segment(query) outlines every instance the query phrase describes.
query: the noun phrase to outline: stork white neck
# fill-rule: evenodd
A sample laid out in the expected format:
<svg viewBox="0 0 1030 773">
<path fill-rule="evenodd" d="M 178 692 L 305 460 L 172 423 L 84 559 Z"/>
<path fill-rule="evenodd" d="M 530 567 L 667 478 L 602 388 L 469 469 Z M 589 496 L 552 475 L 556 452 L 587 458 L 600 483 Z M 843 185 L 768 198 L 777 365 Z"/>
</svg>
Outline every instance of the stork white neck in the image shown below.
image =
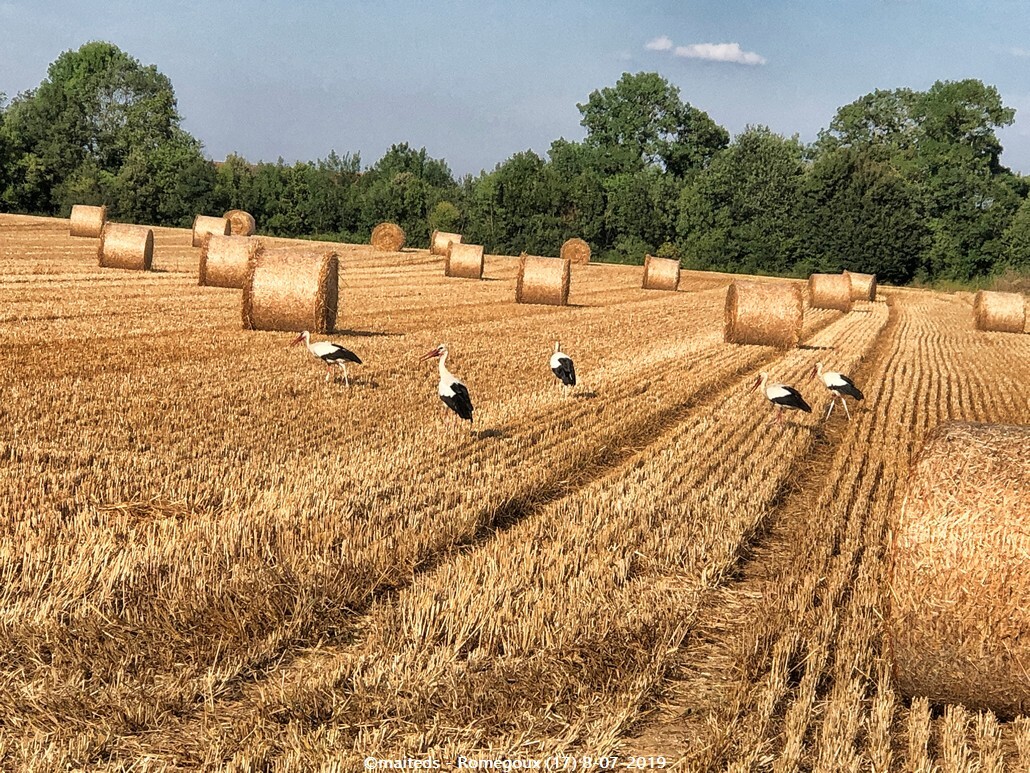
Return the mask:
<svg viewBox="0 0 1030 773">
<path fill-rule="evenodd" d="M 455 379 L 446 366 L 446 362 L 449 352 L 445 351 L 438 357 L 438 365 L 441 382 L 448 383 L 454 381 Z"/>
</svg>

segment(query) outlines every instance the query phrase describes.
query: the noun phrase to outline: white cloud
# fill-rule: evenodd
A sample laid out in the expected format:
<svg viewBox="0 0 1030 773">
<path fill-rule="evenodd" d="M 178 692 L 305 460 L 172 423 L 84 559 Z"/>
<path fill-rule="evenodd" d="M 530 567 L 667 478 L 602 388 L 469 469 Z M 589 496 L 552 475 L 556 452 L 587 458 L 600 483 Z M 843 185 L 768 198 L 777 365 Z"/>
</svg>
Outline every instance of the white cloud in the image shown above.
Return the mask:
<svg viewBox="0 0 1030 773">
<path fill-rule="evenodd" d="M 702 59 L 719 62 L 726 62 L 750 65 L 764 65 L 767 60 L 757 53 L 742 50 L 739 44 L 735 43 L 701 43 L 684 46 L 677 46 L 673 53 L 678 57 Z"/>
<path fill-rule="evenodd" d="M 657 51 L 666 51 L 672 49 L 673 43 L 669 37 L 664 35 L 654 38 L 645 44 L 645 49 Z"/>
<path fill-rule="evenodd" d="M 1019 57 L 1030 57 L 1030 50 L 1024 48 L 1018 47 L 1014 47 L 1009 49 L 1009 53 L 1014 56 Z"/>
</svg>

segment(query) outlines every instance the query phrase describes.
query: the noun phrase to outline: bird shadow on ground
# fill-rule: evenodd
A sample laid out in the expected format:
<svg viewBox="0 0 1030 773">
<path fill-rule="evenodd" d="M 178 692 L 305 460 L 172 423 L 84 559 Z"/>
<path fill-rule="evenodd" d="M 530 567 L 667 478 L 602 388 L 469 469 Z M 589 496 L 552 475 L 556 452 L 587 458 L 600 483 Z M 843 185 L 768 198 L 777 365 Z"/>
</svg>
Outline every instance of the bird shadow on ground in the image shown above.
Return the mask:
<svg viewBox="0 0 1030 773">
<path fill-rule="evenodd" d="M 812 351 L 821 350 L 832 350 L 835 348 L 831 346 L 824 346 L 805 344 L 799 344 L 797 348 L 803 350 L 808 350 Z"/>
<path fill-rule="evenodd" d="M 583 390 L 572 393 L 575 399 L 593 399 L 598 397 L 598 393 L 593 390 Z"/>
<path fill-rule="evenodd" d="M 349 329 L 334 329 L 331 334 L 352 337 L 400 337 L 404 334 L 395 332 L 365 331 Z"/>
<path fill-rule="evenodd" d="M 479 281 L 488 282 L 492 282 L 507 281 L 500 277 L 481 277 Z"/>
<path fill-rule="evenodd" d="M 501 438 L 509 437 L 506 429 L 500 428 L 489 428 L 491 429 L 475 430 L 472 432 L 472 436 L 476 439 Z"/>
</svg>

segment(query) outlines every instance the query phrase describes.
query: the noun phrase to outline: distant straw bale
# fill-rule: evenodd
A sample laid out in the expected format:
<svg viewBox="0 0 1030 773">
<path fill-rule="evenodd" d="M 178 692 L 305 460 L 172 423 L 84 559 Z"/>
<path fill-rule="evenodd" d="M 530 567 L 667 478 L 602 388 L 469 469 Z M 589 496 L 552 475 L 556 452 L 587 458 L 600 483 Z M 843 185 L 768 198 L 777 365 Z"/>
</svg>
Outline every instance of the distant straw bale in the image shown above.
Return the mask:
<svg viewBox="0 0 1030 773">
<path fill-rule="evenodd" d="M 100 237 L 106 220 L 106 206 L 73 205 L 70 216 L 70 236 L 96 238 Z"/>
<path fill-rule="evenodd" d="M 803 326 L 804 302 L 800 285 L 793 283 L 767 283 L 748 281 L 733 281 L 728 288 L 725 310 L 724 340 L 729 343 L 776 346 L 783 348 L 791 348 L 797 346 L 801 338 Z"/>
<path fill-rule="evenodd" d="M 287 247 L 259 252 L 250 263 L 247 278 L 244 285 L 242 314 L 244 329 L 330 333 L 335 327 L 338 306 L 339 260 L 336 252 L 310 248 Z"/>
<path fill-rule="evenodd" d="M 462 243 L 462 236 L 459 234 L 437 231 L 433 231 L 430 240 L 430 254 L 441 255 L 446 255 L 448 246 L 452 243 Z"/>
<path fill-rule="evenodd" d="M 591 256 L 591 249 L 589 244 L 585 240 L 575 237 L 569 239 L 562 244 L 559 255 L 563 259 L 568 258 L 574 264 L 589 264 Z"/>
<path fill-rule="evenodd" d="M 197 215 L 193 223 L 192 236 L 192 246 L 197 247 L 202 246 L 204 234 L 225 235 L 229 235 L 231 226 L 229 219 L 222 217 L 217 217 L 201 215 Z"/>
<path fill-rule="evenodd" d="M 679 259 L 661 258 L 647 254 L 645 258 L 643 272 L 642 289 L 649 289 L 674 291 L 678 289 L 681 272 Z"/>
<path fill-rule="evenodd" d="M 977 330 L 982 331 L 1024 333 L 1026 322 L 1026 301 L 1023 294 L 981 290 L 976 293 L 973 304 L 974 325 Z"/>
<path fill-rule="evenodd" d="M 1005 718 L 1026 712 L 1030 704 L 1030 578 L 1026 558 L 1030 553 L 1030 426 L 959 423 L 943 424 L 928 434 L 910 477 L 907 492 L 892 529 L 888 547 L 889 584 L 886 629 L 897 685 L 906 697 L 925 696 L 936 703 L 960 703 L 973 710 L 990 710 Z"/>
<path fill-rule="evenodd" d="M 876 301 L 877 280 L 876 275 L 845 271 L 844 275 L 849 279 L 851 287 L 851 294 L 852 300 Z"/>
<path fill-rule="evenodd" d="M 460 243 L 450 243 L 445 259 L 445 275 L 449 277 L 455 277 L 477 279 L 482 279 L 484 264 L 484 246 Z"/>
<path fill-rule="evenodd" d="M 102 230 L 98 247 L 98 262 L 101 267 L 148 271 L 152 268 L 154 237 L 153 230 L 144 226 L 107 222 Z"/>
<path fill-rule="evenodd" d="M 516 286 L 516 303 L 541 304 L 564 306 L 568 304 L 571 278 L 571 261 L 567 259 L 535 256 L 530 256 L 523 253 L 520 258 Z"/>
<path fill-rule="evenodd" d="M 198 285 L 231 288 L 243 288 L 247 279 L 250 263 L 262 249 L 261 243 L 257 240 L 242 236 L 229 236 L 205 234 L 200 255 Z"/>
<path fill-rule="evenodd" d="M 237 209 L 225 212 L 223 217 L 229 221 L 230 225 L 230 235 L 245 236 L 250 236 L 256 233 L 256 223 L 255 219 L 250 213 Z"/>
<path fill-rule="evenodd" d="M 390 222 L 384 222 L 379 224 L 373 229 L 370 240 L 370 243 L 374 249 L 381 251 L 392 252 L 396 252 L 402 249 L 406 242 L 406 235 L 403 229 L 397 224 Z"/>
<path fill-rule="evenodd" d="M 808 280 L 809 303 L 812 308 L 833 309 L 848 312 L 852 309 L 852 292 L 850 279 L 843 274 L 825 274 L 813 273 Z"/>
</svg>

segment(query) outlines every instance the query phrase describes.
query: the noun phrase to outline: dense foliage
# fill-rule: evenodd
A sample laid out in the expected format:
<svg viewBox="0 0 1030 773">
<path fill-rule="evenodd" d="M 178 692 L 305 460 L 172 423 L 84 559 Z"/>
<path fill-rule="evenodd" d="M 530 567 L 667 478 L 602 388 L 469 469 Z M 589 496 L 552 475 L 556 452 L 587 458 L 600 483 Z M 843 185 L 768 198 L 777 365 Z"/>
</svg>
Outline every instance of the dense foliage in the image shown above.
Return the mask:
<svg viewBox="0 0 1030 773">
<path fill-rule="evenodd" d="M 846 269 L 874 272 L 886 281 L 974 280 L 1010 269 L 1025 272 L 1030 268 L 1030 212 L 1027 180 L 1003 167 L 997 130 L 1015 119 L 995 88 L 974 79 L 936 83 L 924 93 L 907 89 L 877 90 L 843 107 L 811 147 L 756 125 L 733 138 L 657 73 L 624 74 L 616 84 L 593 92 L 579 108 L 587 136 L 581 141 L 555 140 L 545 157 L 527 149 L 484 173 L 457 181 L 444 161 L 401 143 L 372 165 L 363 169 L 358 155 L 332 153 L 317 162 L 254 164 L 235 154 L 218 164 L 205 159 L 200 143 L 182 129 L 171 81 L 108 43 L 93 42 L 57 58 L 39 87 L 0 104 L 0 205 L 5 211 L 65 215 L 73 203 L 106 203 L 113 219 L 183 226 L 197 213 L 242 208 L 254 214 L 262 233 L 362 241 L 383 219 L 400 223 L 413 245 L 425 246 L 431 229 L 458 230 L 491 252 L 554 254 L 571 235 L 586 238 L 601 259 L 640 262 L 647 251 L 681 258 L 687 267 L 789 275 Z"/>
</svg>

